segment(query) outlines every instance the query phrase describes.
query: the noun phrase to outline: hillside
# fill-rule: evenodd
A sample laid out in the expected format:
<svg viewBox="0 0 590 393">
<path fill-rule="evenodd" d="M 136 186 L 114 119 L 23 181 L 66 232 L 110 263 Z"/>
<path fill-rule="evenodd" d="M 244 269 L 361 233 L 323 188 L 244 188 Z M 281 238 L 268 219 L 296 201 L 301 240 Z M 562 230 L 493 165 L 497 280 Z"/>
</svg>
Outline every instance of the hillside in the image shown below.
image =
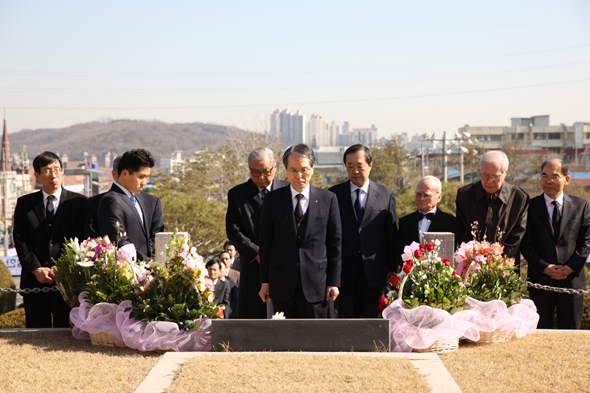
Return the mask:
<svg viewBox="0 0 590 393">
<path fill-rule="evenodd" d="M 159 121 L 113 120 L 108 122 L 93 122 L 83 123 L 60 129 L 48 129 L 26 130 L 14 133 L 9 133 L 9 141 L 12 155 L 20 151 L 22 145 L 26 145 L 28 154 L 31 159 L 40 152 L 48 150 L 61 154 L 67 154 L 69 159 L 73 161 L 81 160 L 84 152 L 98 157 L 102 165 L 101 156 L 110 151 L 114 156 L 128 150 L 141 147 L 150 150 L 157 160 L 157 167 L 161 158 L 169 158 L 171 153 L 177 150 L 183 150 L 183 157 L 188 157 L 195 151 L 206 145 L 216 149 L 228 139 L 228 126 L 199 123 L 170 124 Z M 232 137 L 242 135 L 245 131 L 232 129 Z"/>
</svg>

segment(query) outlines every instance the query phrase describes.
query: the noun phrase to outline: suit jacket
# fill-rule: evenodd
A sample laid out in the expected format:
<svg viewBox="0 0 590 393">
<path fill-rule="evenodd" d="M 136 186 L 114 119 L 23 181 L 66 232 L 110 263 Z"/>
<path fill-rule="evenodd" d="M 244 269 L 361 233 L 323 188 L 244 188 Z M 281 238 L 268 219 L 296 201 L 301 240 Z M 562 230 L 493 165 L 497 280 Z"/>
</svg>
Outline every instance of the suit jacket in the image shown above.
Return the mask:
<svg viewBox="0 0 590 393">
<path fill-rule="evenodd" d="M 100 202 L 102 198 L 106 193 L 102 193 L 91 197 L 87 199 L 87 204 L 85 220 L 84 229 L 84 238 L 95 238 L 100 236 L 99 226 L 98 221 L 98 209 Z"/>
<path fill-rule="evenodd" d="M 160 198 L 150 194 L 142 192 L 136 196 L 139 201 L 140 200 L 140 205 L 145 207 L 147 210 L 152 212 L 152 221 L 150 227 L 149 234 L 151 246 L 152 250 L 155 246 L 155 237 L 156 233 L 164 232 L 164 224 L 162 211 L 162 207 Z"/>
<path fill-rule="evenodd" d="M 263 202 L 258 188 L 250 178 L 248 181 L 232 188 L 228 193 L 228 207 L 226 215 L 226 227 L 227 237 L 235 246 L 241 258 L 242 265 L 247 265 L 251 263 L 259 253 L 258 241 L 260 233 L 260 217 Z M 271 187 L 271 191 L 290 185 L 289 182 L 275 178 Z"/>
<path fill-rule="evenodd" d="M 136 198 L 142 210 L 144 221 L 143 224 L 138 212 L 130 199 L 121 188 L 114 184 L 110 190 L 102 198 L 99 205 L 98 213 L 99 231 L 101 236 L 108 235 L 109 239 L 120 247 L 133 242 L 137 252 L 138 259 L 146 261 L 152 257 L 152 252 L 154 245 L 150 238 L 152 231 L 154 209 L 145 205 L 144 198 Z"/>
<path fill-rule="evenodd" d="M 19 198 L 15 207 L 13 236 L 17 253 L 22 267 L 22 272 L 20 284 L 21 288 L 28 288 L 45 287 L 50 285 L 39 283 L 32 271 L 40 267 L 50 267 L 54 265 L 52 258 L 58 259 L 64 241 L 78 237 L 82 239 L 87 197 L 82 195 L 63 189 L 52 227 L 48 225 L 42 191 L 25 195 Z"/>
<path fill-rule="evenodd" d="M 509 257 L 513 257 L 519 260 L 519 246 L 526 230 L 529 199 L 528 194 L 518 187 L 504 182 L 501 190 L 495 201 L 487 205 L 487 195 L 480 181 L 466 185 L 459 189 L 456 198 L 456 212 L 460 227 L 459 230 L 458 243 L 472 241 L 473 237 L 471 233 L 471 226 L 476 220 L 479 224 L 479 240 L 483 240 L 483 235 L 487 235 L 487 240 L 491 242 L 497 241 L 497 227 L 504 232 L 501 242 L 504 246 L 504 253 Z"/>
<path fill-rule="evenodd" d="M 420 243 L 420 240 L 418 226 L 418 210 L 415 211 L 400 218 L 399 223 L 398 240 L 396 250 L 396 260 L 400 267 L 403 263 L 401 257 L 404 248 L 414 242 Z M 429 227 L 428 232 L 449 232 L 454 233 L 457 241 L 458 222 L 454 215 L 442 211 L 438 206 L 436 212 L 432 219 Z"/>
<path fill-rule="evenodd" d="M 238 270 L 231 268 L 228 271 L 228 275 L 231 280 L 235 282 L 236 286 L 239 287 L 240 279 L 240 273 Z"/>
<path fill-rule="evenodd" d="M 270 298 L 284 303 L 293 297 L 299 276 L 305 298 L 309 303 L 316 303 L 325 300 L 327 286 L 341 286 L 341 235 L 340 214 L 336 195 L 328 191 L 310 185 L 309 204 L 307 211 L 307 224 L 305 233 L 300 240 L 297 233 L 290 187 L 283 187 L 266 195 L 260 222 L 260 278 L 262 283 L 269 283 Z"/>
<path fill-rule="evenodd" d="M 237 315 L 238 307 L 238 288 L 236 282 L 229 276 L 225 276 L 225 280 L 229 286 L 229 305 L 226 309 L 226 311 L 224 314 L 224 319 L 235 319 Z"/>
<path fill-rule="evenodd" d="M 229 281 L 225 281 L 218 279 L 214 286 L 215 289 L 214 294 L 214 301 L 217 301 L 217 305 L 226 305 L 226 310 L 223 315 L 231 313 L 230 302 L 230 286 Z"/>
<path fill-rule="evenodd" d="M 396 202 L 394 193 L 386 187 L 369 180 L 369 189 L 362 221 L 359 226 L 352 201 L 349 180 L 328 189 L 337 195 L 342 231 L 342 287 L 353 287 L 355 280 L 359 258 L 359 251 L 364 266 L 367 283 L 371 287 L 380 288 L 385 285 L 387 271 L 395 271 L 396 262 L 394 254 L 397 227 Z"/>
<path fill-rule="evenodd" d="M 564 194 L 564 201 L 559 234 L 557 240 L 555 237 L 543 194 L 530 200 L 527 228 L 521 246 L 521 251 L 528 264 L 528 278 L 532 282 L 558 287 L 581 289 L 586 289 L 586 281 L 584 271 L 584 267 L 590 251 L 590 209 L 587 201 L 577 197 Z M 543 273 L 549 264 L 567 265 L 575 272 L 563 280 L 555 280 Z"/>
</svg>

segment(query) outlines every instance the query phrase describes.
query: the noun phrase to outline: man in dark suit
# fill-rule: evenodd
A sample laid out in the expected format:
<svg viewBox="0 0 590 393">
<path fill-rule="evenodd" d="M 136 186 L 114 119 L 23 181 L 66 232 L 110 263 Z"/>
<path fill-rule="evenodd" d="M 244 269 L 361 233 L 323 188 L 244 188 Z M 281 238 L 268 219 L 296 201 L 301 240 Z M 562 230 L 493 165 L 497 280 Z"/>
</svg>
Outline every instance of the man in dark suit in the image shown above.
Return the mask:
<svg viewBox="0 0 590 393">
<path fill-rule="evenodd" d="M 338 313 L 340 318 L 376 318 L 378 314 L 378 300 L 386 283 L 386 279 L 396 271 L 396 260 L 394 255 L 396 234 L 396 202 L 393 191 L 368 179 L 372 166 L 372 156 L 369 148 L 357 143 L 345 151 L 343 159 L 350 179 L 329 189 L 337 195 L 342 232 L 342 268 L 340 293 L 338 303 Z"/>
<path fill-rule="evenodd" d="M 259 294 L 263 301 L 272 300 L 275 312 L 283 312 L 287 318 L 328 318 L 328 300 L 336 300 L 341 282 L 341 234 L 340 217 L 337 198 L 333 193 L 310 185 L 309 182 L 314 172 L 315 156 L 310 147 L 302 143 L 288 148 L 283 155 L 283 159 L 290 185 L 267 194 L 263 207 L 260 224 L 260 278 L 262 283 Z"/>
<path fill-rule="evenodd" d="M 481 181 L 469 184 L 459 189 L 456 198 L 456 213 L 459 224 L 459 230 L 458 243 L 472 241 L 473 237 L 471 233 L 473 222 L 478 221 L 478 240 L 483 240 L 484 235 L 489 242 L 500 241 L 504 246 L 504 255 L 515 258 L 518 264 L 520 256 L 519 246 L 526 229 L 527 215 L 529 200 L 528 194 L 518 187 L 504 182 L 508 171 L 509 161 L 507 156 L 501 151 L 493 150 L 485 153 L 480 160 L 480 173 Z M 501 240 L 498 228 L 502 233 Z"/>
<path fill-rule="evenodd" d="M 219 254 L 220 270 L 221 270 L 220 279 L 227 282 L 230 288 L 230 312 L 225 314 L 225 319 L 237 319 L 239 314 L 238 309 L 238 302 L 239 298 L 238 289 L 238 285 L 240 273 L 231 268 L 229 264 L 230 260 L 230 256 L 228 252 L 223 251 Z"/>
<path fill-rule="evenodd" d="M 234 244 L 230 241 L 229 240 L 224 243 L 224 251 L 228 253 L 230 256 L 230 262 L 229 260 L 230 265 L 229 265 L 232 270 L 234 270 L 238 273 L 240 272 L 241 268 L 241 258 L 237 255 L 237 251 Z"/>
<path fill-rule="evenodd" d="M 228 281 L 221 280 L 222 274 L 219 260 L 215 258 L 206 263 L 206 268 L 208 273 L 208 277 L 214 285 L 214 302 L 215 300 L 219 306 L 224 306 L 224 318 L 231 314 L 230 301 L 230 285 Z"/>
<path fill-rule="evenodd" d="M 155 163 L 154 159 L 150 152 L 144 149 L 134 149 L 123 154 L 118 165 L 119 179 L 113 183 L 110 191 L 101 199 L 98 212 L 99 230 L 101 236 L 108 235 L 111 241 L 117 243 L 119 247 L 133 242 L 137 251 L 138 259 L 146 261 L 151 259 L 155 245 L 151 235 L 160 229 L 155 227 L 154 214 L 158 203 L 149 202 L 139 196 Z"/>
<path fill-rule="evenodd" d="M 70 239 L 82 237 L 87 197 L 62 189 L 62 178 L 63 168 L 60 158 L 52 152 L 43 152 L 34 159 L 33 164 L 36 179 L 42 184 L 42 191 L 22 196 L 18 199 L 14 215 L 14 229 L 13 234 L 15 245 L 22 268 L 20 285 L 22 289 L 35 288 L 54 287 L 55 281 L 52 258 L 58 259 L 63 243 Z M 53 292 L 23 294 L 27 328 L 69 327 L 69 309 L 59 292 Z"/>
<path fill-rule="evenodd" d="M 235 246 L 240 255 L 240 273 L 239 302 L 238 306 L 240 318 L 249 319 L 267 319 L 267 308 L 258 295 L 261 283 L 259 269 L 260 260 L 259 251 L 260 217 L 264 196 L 268 192 L 287 186 L 289 182 L 275 178 L 277 167 L 273 152 L 267 148 L 257 148 L 248 155 L 248 163 L 250 171 L 250 180 L 231 189 L 228 194 L 228 207 L 226 217 L 226 229 L 227 237 Z"/>
<path fill-rule="evenodd" d="M 450 232 L 456 234 L 457 230 L 457 221 L 454 216 L 441 210 L 437 206 L 442 197 L 442 186 L 440 180 L 433 176 L 426 176 L 418 181 L 415 193 L 415 203 L 418 209 L 416 211 L 401 217 L 399 221 L 398 242 L 396 249 L 396 261 L 400 267 L 402 263 L 401 255 L 405 246 L 409 245 L 413 242 L 422 243 L 422 238 L 421 233 L 430 232 Z"/>
<path fill-rule="evenodd" d="M 570 181 L 570 167 L 558 158 L 542 163 L 541 184 L 544 193 L 530 200 L 527 228 L 520 250 L 528 263 L 528 281 L 560 288 L 586 289 L 586 283 L 584 267 L 590 251 L 590 208 L 586 200 L 563 193 L 563 189 Z M 530 297 L 536 305 L 539 316 L 538 329 L 553 329 L 553 319 L 556 311 L 559 329 L 580 329 L 583 312 L 583 295 L 562 293 L 533 288 L 529 288 Z"/>
</svg>

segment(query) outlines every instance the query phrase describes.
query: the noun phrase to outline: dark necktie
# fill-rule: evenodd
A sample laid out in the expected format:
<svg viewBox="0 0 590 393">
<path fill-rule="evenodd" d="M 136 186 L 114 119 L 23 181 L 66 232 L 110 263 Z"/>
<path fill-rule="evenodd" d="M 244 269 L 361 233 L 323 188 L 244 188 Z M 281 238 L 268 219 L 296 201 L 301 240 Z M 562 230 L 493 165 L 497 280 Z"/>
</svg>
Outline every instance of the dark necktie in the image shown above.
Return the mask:
<svg viewBox="0 0 590 393">
<path fill-rule="evenodd" d="M 301 194 L 296 194 L 297 202 L 294 213 L 296 222 L 297 225 L 300 222 L 303 217 L 303 212 L 301 204 L 301 200 L 303 197 L 303 195 Z"/>
<path fill-rule="evenodd" d="M 558 206 L 556 201 L 555 200 L 550 203 L 554 206 L 553 210 L 552 219 L 552 225 L 555 239 L 557 239 L 559 234 L 560 224 L 560 220 L 561 220 Z"/>
<path fill-rule="evenodd" d="M 417 221 L 421 221 L 424 217 L 425 218 L 431 222 L 435 214 L 433 213 L 429 213 L 423 214 L 425 213 L 418 212 L 417 217 Z"/>
<path fill-rule="evenodd" d="M 56 198 L 55 196 L 51 195 L 50 194 L 47 198 L 46 213 L 47 220 L 50 227 L 53 223 L 54 217 L 54 206 L 53 202 Z"/>
<path fill-rule="evenodd" d="M 360 200 L 360 193 L 361 189 L 357 188 L 356 191 L 356 199 L 354 205 L 355 212 L 357 217 L 357 222 L 360 224 L 362 221 L 364 210 L 361 205 Z"/>
<path fill-rule="evenodd" d="M 261 197 L 263 201 L 265 197 L 268 192 L 269 192 L 268 189 L 265 188 L 261 190 Z"/>
</svg>

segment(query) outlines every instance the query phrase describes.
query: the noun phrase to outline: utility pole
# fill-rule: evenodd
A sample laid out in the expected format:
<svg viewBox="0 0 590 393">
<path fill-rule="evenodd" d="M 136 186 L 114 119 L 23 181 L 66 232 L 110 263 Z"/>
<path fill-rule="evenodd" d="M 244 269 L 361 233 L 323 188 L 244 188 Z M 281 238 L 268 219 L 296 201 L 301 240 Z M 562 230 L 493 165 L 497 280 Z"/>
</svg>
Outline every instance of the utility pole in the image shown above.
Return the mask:
<svg viewBox="0 0 590 393">
<path fill-rule="evenodd" d="M 444 131 L 443 134 L 443 141 L 442 139 L 443 145 L 443 166 L 442 164 L 443 170 L 443 182 L 446 183 L 448 182 L 447 159 L 447 144 L 446 131 Z"/>
</svg>

